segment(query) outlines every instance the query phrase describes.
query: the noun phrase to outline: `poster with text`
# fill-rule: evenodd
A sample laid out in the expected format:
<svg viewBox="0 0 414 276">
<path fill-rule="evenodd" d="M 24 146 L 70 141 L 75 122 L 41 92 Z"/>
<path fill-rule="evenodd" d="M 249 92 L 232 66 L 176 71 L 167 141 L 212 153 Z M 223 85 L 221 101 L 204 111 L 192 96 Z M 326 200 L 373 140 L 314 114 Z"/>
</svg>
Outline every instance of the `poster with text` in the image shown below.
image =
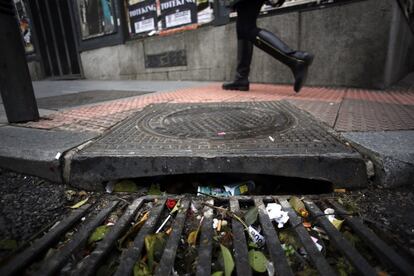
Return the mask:
<svg viewBox="0 0 414 276">
<path fill-rule="evenodd" d="M 162 24 L 162 28 L 173 28 L 185 25 L 197 23 L 197 7 L 196 0 L 160 0 L 161 18 Z"/>
<path fill-rule="evenodd" d="M 135 3 L 131 5 L 128 5 L 129 20 L 132 34 L 138 34 L 153 31 L 151 30 L 156 30 L 157 22 L 157 15 L 156 0 L 145 0 L 140 2 L 135 1 Z"/>
</svg>

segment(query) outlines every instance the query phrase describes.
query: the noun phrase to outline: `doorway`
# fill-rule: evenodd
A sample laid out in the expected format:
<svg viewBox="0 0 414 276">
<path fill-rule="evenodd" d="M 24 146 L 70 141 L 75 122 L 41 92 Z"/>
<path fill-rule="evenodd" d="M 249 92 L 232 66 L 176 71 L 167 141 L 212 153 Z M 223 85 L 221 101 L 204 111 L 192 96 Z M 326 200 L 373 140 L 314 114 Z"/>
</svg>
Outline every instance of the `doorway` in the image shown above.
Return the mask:
<svg viewBox="0 0 414 276">
<path fill-rule="evenodd" d="M 69 5 L 67 0 L 32 0 L 25 3 L 29 5 L 37 40 L 37 47 L 41 58 L 41 62 L 45 76 L 52 79 L 74 79 L 81 78 L 81 70 L 79 60 L 79 56 L 77 48 L 75 34 L 72 22 L 71 13 L 71 5 Z"/>
</svg>

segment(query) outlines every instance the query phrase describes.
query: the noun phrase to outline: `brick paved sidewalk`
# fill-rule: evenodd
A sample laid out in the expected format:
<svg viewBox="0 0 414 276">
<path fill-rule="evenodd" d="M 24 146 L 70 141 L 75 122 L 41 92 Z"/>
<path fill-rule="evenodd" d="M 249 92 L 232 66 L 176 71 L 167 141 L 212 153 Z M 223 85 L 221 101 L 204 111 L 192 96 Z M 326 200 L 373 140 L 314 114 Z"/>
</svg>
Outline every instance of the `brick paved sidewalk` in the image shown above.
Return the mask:
<svg viewBox="0 0 414 276">
<path fill-rule="evenodd" d="M 252 84 L 250 92 L 230 91 L 223 91 L 219 82 L 198 87 L 182 89 L 169 92 L 161 92 L 96 104 L 69 109 L 46 116 L 39 121 L 18 125 L 32 128 L 69 130 L 79 132 L 90 132 L 101 133 L 107 129 L 150 104 L 170 102 L 177 103 L 228 102 L 265 101 L 287 100 L 299 108 L 308 112 L 321 121 L 338 131 L 370 131 L 393 130 L 414 130 L 414 89 L 399 89 L 386 91 L 338 88 L 306 87 L 298 95 L 293 92 L 291 86 L 260 84 Z"/>
</svg>

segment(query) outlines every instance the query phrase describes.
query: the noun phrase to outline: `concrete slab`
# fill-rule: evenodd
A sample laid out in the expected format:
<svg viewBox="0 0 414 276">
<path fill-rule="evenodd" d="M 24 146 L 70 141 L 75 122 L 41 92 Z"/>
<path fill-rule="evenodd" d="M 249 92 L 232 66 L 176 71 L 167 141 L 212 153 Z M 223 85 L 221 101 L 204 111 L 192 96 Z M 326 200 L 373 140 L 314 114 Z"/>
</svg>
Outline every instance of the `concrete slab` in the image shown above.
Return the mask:
<svg viewBox="0 0 414 276">
<path fill-rule="evenodd" d="M 374 162 L 376 175 L 375 179 L 378 184 L 388 187 L 403 185 L 412 185 L 414 177 L 414 131 L 398 131 L 376 132 L 357 132 L 343 133 L 342 136 L 355 146 L 359 151 L 369 156 Z"/>
<path fill-rule="evenodd" d="M 66 181 L 84 188 L 94 189 L 99 188 L 100 182 L 111 179 L 193 173 L 244 173 L 277 175 L 330 181 L 335 187 L 359 188 L 366 184 L 366 175 L 365 164 L 360 155 L 350 148 L 345 146 L 309 115 L 286 102 L 234 102 L 232 103 L 207 103 L 179 104 L 167 103 L 151 105 L 114 128 L 94 143 L 72 154 L 73 158 L 64 165 L 71 170 L 65 172 Z"/>
<path fill-rule="evenodd" d="M 61 161 L 57 155 L 77 146 L 94 137 L 96 134 L 86 133 L 79 133 L 63 131 L 50 131 L 17 127 L 9 126 L 4 126 L 0 128 L 0 166 L 9 169 L 16 171 L 46 178 L 55 182 L 62 182 L 62 172 Z"/>
<path fill-rule="evenodd" d="M 92 104 L 119 99 L 138 96 L 154 92 L 152 91 L 135 91 L 113 90 L 91 90 L 82 92 L 57 96 L 53 96 L 44 98 L 37 99 L 37 103 L 39 107 L 49 109 L 59 109 Z"/>
<path fill-rule="evenodd" d="M 40 98 L 54 96 L 76 93 L 84 91 L 97 90 L 141 91 L 167 91 L 185 88 L 196 87 L 204 84 L 203 82 L 181 81 L 145 81 L 123 80 L 115 81 L 101 80 L 97 81 L 91 80 L 79 80 L 67 81 L 61 80 L 63 81 L 34 81 L 33 86 L 36 98 Z"/>
</svg>

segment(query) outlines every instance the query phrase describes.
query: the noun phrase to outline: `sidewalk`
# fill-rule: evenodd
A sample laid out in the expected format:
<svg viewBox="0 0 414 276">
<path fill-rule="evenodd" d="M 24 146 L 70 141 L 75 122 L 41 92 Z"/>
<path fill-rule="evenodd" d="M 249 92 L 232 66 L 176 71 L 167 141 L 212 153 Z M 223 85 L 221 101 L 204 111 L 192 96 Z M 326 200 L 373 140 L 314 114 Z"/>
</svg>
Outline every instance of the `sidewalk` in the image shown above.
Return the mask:
<svg viewBox="0 0 414 276">
<path fill-rule="evenodd" d="M 373 161 L 375 165 L 376 180 L 380 185 L 389 186 L 409 183 L 414 177 L 414 90 L 411 80 L 404 80 L 399 87 L 385 91 L 364 90 L 360 89 L 306 87 L 299 94 L 295 94 L 290 86 L 278 85 L 252 84 L 250 92 L 224 91 L 219 83 L 188 82 L 164 82 L 112 81 L 64 81 L 58 82 L 48 81 L 34 82 L 35 92 L 42 117 L 40 121 L 22 124 L 8 125 L 2 106 L 0 106 L 0 166 L 18 171 L 43 177 L 60 182 L 70 157 L 63 158 L 65 153 L 79 145 L 108 132 L 114 126 L 152 104 L 167 103 L 235 103 L 286 102 L 310 114 L 317 120 L 353 145 L 361 153 Z"/>
</svg>

